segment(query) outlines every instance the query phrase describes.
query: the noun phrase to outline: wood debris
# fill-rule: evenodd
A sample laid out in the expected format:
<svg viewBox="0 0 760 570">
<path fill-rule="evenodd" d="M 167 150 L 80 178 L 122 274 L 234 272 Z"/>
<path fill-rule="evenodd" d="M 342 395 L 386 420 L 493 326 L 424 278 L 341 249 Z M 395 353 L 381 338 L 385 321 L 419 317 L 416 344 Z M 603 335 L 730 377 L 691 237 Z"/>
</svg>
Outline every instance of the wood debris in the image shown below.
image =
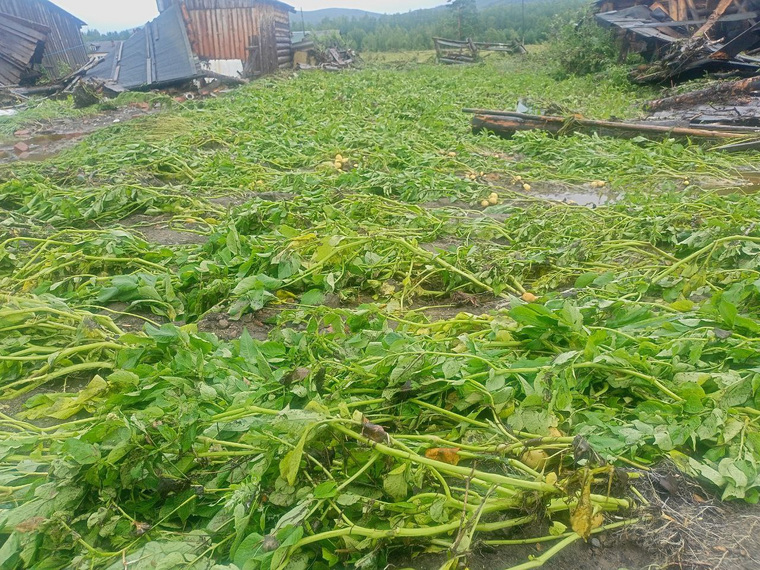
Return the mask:
<svg viewBox="0 0 760 570">
<path fill-rule="evenodd" d="M 696 139 L 722 143 L 721 150 L 744 150 L 757 147 L 760 139 L 760 129 L 749 129 L 724 125 L 700 128 L 681 126 L 677 121 L 665 121 L 659 122 L 649 121 L 626 122 L 593 120 L 574 115 L 568 117 L 544 115 L 532 115 L 518 112 L 477 109 L 465 109 L 463 111 L 474 115 L 471 122 L 473 132 L 486 130 L 509 139 L 518 131 L 533 130 L 542 130 L 558 135 L 566 135 L 576 133 L 595 134 L 620 138 L 634 138 L 642 136 L 657 139 L 669 138 L 682 139 Z M 754 146 L 746 147 L 750 141 Z M 735 143 L 743 146 L 734 148 Z"/>
<path fill-rule="evenodd" d="M 595 17 L 602 26 L 617 30 L 623 46 L 623 54 L 640 53 L 649 63 L 641 66 L 632 72 L 631 79 L 639 83 L 658 83 L 680 81 L 702 76 L 706 73 L 727 73 L 746 76 L 756 75 L 760 67 L 760 59 L 754 55 L 760 46 L 760 2 L 753 0 L 652 0 L 640 4 L 630 0 L 602 0 L 596 4 L 599 11 Z"/>
<path fill-rule="evenodd" d="M 475 42 L 469 38 L 464 41 L 433 37 L 437 60 L 441 63 L 448 64 L 464 64 L 477 62 L 480 58 L 480 52 L 504 53 L 513 54 L 522 54 L 527 53 L 525 46 L 518 42 L 501 43 Z"/>
</svg>

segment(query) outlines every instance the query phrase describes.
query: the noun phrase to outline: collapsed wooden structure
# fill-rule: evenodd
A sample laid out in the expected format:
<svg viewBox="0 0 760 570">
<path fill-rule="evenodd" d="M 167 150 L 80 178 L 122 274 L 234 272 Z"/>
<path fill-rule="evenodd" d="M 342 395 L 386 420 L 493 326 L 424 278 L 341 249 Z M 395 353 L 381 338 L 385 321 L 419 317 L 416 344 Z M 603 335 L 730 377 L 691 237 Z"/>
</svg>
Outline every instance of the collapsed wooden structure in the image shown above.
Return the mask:
<svg viewBox="0 0 760 570">
<path fill-rule="evenodd" d="M 760 0 L 627 0 L 598 0 L 596 18 L 601 25 L 616 30 L 623 45 L 624 53 L 633 52 L 642 54 L 652 65 L 643 66 L 633 72 L 632 79 L 638 82 L 661 82 L 688 79 L 702 75 L 706 72 L 730 72 L 754 76 L 760 68 L 760 58 L 756 57 L 754 51 L 760 48 Z"/>
<path fill-rule="evenodd" d="M 89 59 L 80 30 L 86 23 L 47 0 L 0 0 L 0 86 L 11 86 L 33 81 L 43 75 L 53 80 L 58 79 L 80 68 Z"/>
<path fill-rule="evenodd" d="M 292 7 L 276 0 L 157 0 L 159 16 L 134 33 L 130 38 L 111 47 L 101 58 L 97 65 L 86 73 L 90 77 L 128 89 L 154 88 L 204 77 L 219 77 L 239 79 L 258 77 L 291 65 L 292 57 L 289 17 Z"/>
<path fill-rule="evenodd" d="M 480 52 L 509 53 L 507 54 L 527 53 L 525 48 L 520 42 L 502 43 L 474 42 L 471 38 L 464 41 L 433 37 L 437 60 L 441 63 L 448 64 L 460 64 L 475 63 L 480 58 Z"/>
<path fill-rule="evenodd" d="M 294 68 L 302 70 L 319 69 L 330 71 L 337 71 L 353 67 L 362 60 L 354 51 L 348 48 L 340 38 L 340 33 L 336 30 L 321 31 L 295 32 L 292 45 L 293 61 Z"/>
</svg>

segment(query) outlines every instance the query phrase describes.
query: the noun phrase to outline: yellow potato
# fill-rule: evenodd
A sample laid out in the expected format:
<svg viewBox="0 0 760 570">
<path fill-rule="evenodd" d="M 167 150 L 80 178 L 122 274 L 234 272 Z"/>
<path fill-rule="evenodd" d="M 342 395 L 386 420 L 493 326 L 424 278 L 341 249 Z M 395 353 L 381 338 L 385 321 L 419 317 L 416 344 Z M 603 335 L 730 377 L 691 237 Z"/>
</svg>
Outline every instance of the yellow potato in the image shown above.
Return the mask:
<svg viewBox="0 0 760 570">
<path fill-rule="evenodd" d="M 545 451 L 540 449 L 534 449 L 532 450 L 526 450 L 521 457 L 521 461 L 527 466 L 535 470 L 542 470 L 547 464 L 549 457 Z"/>
<path fill-rule="evenodd" d="M 528 302 L 534 302 L 538 300 L 538 297 L 533 294 L 529 292 L 524 292 L 521 297 L 523 301 Z"/>
<path fill-rule="evenodd" d="M 529 191 L 531 190 L 531 186 L 529 184 L 525 183 L 522 187 L 524 191 Z"/>
<path fill-rule="evenodd" d="M 482 200 L 480 204 L 481 204 L 482 207 L 486 207 L 490 205 L 490 202 L 488 200 L 484 199 L 485 200 Z"/>
<path fill-rule="evenodd" d="M 498 196 L 492 195 L 486 200 L 490 203 L 488 204 L 494 205 L 498 204 Z"/>
</svg>

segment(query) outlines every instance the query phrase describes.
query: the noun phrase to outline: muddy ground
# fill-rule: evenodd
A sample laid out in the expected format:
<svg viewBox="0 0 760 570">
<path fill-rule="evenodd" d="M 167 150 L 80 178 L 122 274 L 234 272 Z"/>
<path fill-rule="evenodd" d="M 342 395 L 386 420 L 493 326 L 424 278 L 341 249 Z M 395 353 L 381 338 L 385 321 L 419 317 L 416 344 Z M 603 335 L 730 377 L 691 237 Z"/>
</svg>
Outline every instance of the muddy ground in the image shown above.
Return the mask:
<svg viewBox="0 0 760 570">
<path fill-rule="evenodd" d="M 19 129 L 11 137 L 0 137 L 0 164 L 21 161 L 40 161 L 55 156 L 63 150 L 76 144 L 87 135 L 106 127 L 160 111 L 160 108 L 146 103 L 136 103 L 127 106 L 83 117 L 71 118 L 63 118 L 31 123 Z"/>
</svg>

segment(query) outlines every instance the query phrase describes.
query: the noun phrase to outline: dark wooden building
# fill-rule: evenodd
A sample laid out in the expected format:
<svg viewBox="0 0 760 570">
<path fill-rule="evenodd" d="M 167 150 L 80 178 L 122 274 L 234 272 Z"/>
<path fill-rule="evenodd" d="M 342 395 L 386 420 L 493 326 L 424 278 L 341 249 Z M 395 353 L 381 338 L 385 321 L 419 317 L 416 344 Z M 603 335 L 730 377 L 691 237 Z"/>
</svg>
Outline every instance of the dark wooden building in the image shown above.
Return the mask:
<svg viewBox="0 0 760 570">
<path fill-rule="evenodd" d="M 81 32 L 81 27 L 87 24 L 48 0 L 0 0 L 0 13 L 8 14 L 17 18 L 31 22 L 39 26 L 43 26 L 49 30 L 44 41 L 44 50 L 42 54 L 42 64 L 50 78 L 58 78 L 78 69 L 88 62 L 89 56 Z"/>
</svg>

